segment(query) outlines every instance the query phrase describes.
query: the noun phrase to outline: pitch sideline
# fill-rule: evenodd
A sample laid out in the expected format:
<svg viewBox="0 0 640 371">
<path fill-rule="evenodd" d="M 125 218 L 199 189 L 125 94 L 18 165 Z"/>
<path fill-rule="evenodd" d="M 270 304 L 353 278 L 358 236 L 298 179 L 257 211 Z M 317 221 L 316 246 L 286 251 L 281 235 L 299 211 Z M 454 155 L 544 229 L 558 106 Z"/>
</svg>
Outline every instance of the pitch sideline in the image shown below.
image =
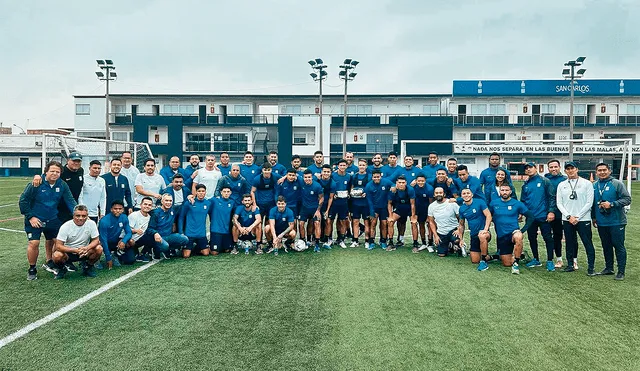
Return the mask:
<svg viewBox="0 0 640 371">
<path fill-rule="evenodd" d="M 113 281 L 108 283 L 71 303 L 44 317 L 3 338 L 0 341 L 0 349 L 20 338 L 26 335 L 32 331 L 56 319 L 78 307 L 95 297 L 103 293 L 143 271 L 158 263 L 161 260 L 155 260 L 144 265 Z"/>
</svg>

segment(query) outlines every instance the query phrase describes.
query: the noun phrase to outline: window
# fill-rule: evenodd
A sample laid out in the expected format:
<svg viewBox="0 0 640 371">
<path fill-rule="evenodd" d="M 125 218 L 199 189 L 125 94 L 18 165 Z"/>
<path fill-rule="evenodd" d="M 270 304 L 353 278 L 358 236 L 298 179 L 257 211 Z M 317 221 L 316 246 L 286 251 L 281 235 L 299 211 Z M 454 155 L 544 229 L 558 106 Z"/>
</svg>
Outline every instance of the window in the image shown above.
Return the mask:
<svg viewBox="0 0 640 371">
<path fill-rule="evenodd" d="M 457 163 L 459 164 L 463 164 L 468 165 L 477 163 L 476 162 L 476 158 L 474 157 L 467 157 L 469 158 L 463 157 L 461 157 L 457 159 Z"/>
<path fill-rule="evenodd" d="M 427 105 L 423 105 L 423 113 L 425 114 L 436 115 L 440 114 L 440 105 L 434 104 L 431 104 Z"/>
<path fill-rule="evenodd" d="M 556 105 L 554 104 L 541 104 L 541 113 L 544 114 L 555 114 L 556 112 Z"/>
<path fill-rule="evenodd" d="M 133 134 L 132 132 L 128 132 L 112 131 L 111 134 L 111 139 L 113 140 L 126 142 L 131 141 L 133 141 L 133 137 L 132 139 Z"/>
<path fill-rule="evenodd" d="M 486 115 L 487 113 L 487 105 L 485 104 L 471 104 L 471 115 Z"/>
<path fill-rule="evenodd" d="M 582 140 L 584 135 L 581 133 L 574 133 L 573 135 L 573 139 L 576 140 Z"/>
<path fill-rule="evenodd" d="M 489 107 L 489 114 L 492 115 L 497 116 L 502 115 L 506 115 L 506 108 L 505 104 L 490 104 Z"/>
<path fill-rule="evenodd" d="M 90 115 L 90 104 L 76 104 L 76 115 Z"/>
<path fill-rule="evenodd" d="M 40 157 L 29 157 L 29 168 L 41 168 L 42 166 L 42 158 Z"/>
<path fill-rule="evenodd" d="M 179 114 L 179 105 L 165 105 L 164 104 L 163 109 L 164 114 Z"/>
<path fill-rule="evenodd" d="M 489 136 L 489 140 L 500 141 L 504 141 L 505 139 L 505 134 L 503 133 L 490 133 Z"/>
<path fill-rule="evenodd" d="M 287 114 L 297 114 L 297 115 L 301 114 L 301 105 L 284 105 L 282 109 L 282 113 Z"/>
<path fill-rule="evenodd" d="M 16 157 L 4 157 L 0 158 L 0 167 L 7 168 L 19 168 L 20 166 L 20 158 Z"/>
<path fill-rule="evenodd" d="M 330 144 L 341 144 L 343 143 L 342 134 L 343 133 L 331 133 L 330 136 Z"/>
<path fill-rule="evenodd" d="M 241 104 L 243 105 L 234 105 L 234 114 L 239 115 L 249 115 L 250 113 L 250 105 L 246 104 Z"/>
<path fill-rule="evenodd" d="M 296 145 L 306 145 L 307 143 L 307 137 L 306 133 L 294 133 L 293 136 L 293 144 Z"/>
<path fill-rule="evenodd" d="M 357 106 L 355 105 L 347 105 L 347 114 L 349 115 L 353 115 L 357 114 Z M 344 111 L 344 105 L 341 105 L 340 108 L 340 113 L 343 113 Z"/>
<path fill-rule="evenodd" d="M 586 105 L 582 104 L 574 104 L 574 115 L 579 115 L 581 116 L 586 115 Z"/>
<path fill-rule="evenodd" d="M 627 114 L 634 115 L 640 115 L 640 104 L 627 104 Z"/>
<path fill-rule="evenodd" d="M 371 115 L 372 113 L 372 105 L 357 105 L 357 114 L 360 115 Z"/>
<path fill-rule="evenodd" d="M 366 152 L 373 153 L 384 153 L 389 152 L 394 150 L 393 138 L 393 134 L 367 134 L 366 148 Z"/>
<path fill-rule="evenodd" d="M 180 105 L 179 108 L 179 113 L 182 114 L 194 114 L 195 112 L 194 105 Z"/>
<path fill-rule="evenodd" d="M 543 133 L 542 138 L 544 140 L 555 140 L 555 133 Z"/>
<path fill-rule="evenodd" d="M 239 133 L 228 133 L 224 134 L 215 134 L 214 139 L 214 151 L 221 151 L 242 152 L 247 151 L 248 147 L 248 135 Z"/>
<path fill-rule="evenodd" d="M 471 133 L 470 136 L 470 140 L 486 140 L 486 134 L 484 133 Z"/>
<path fill-rule="evenodd" d="M 185 150 L 189 152 L 207 152 L 211 151 L 211 133 L 186 133 Z"/>
<path fill-rule="evenodd" d="M 106 136 L 104 131 L 80 131 L 76 132 L 78 137 L 92 138 L 97 139 L 105 139 Z"/>
<path fill-rule="evenodd" d="M 124 117 L 126 114 L 126 105 L 114 105 L 114 112 L 116 117 Z"/>
</svg>

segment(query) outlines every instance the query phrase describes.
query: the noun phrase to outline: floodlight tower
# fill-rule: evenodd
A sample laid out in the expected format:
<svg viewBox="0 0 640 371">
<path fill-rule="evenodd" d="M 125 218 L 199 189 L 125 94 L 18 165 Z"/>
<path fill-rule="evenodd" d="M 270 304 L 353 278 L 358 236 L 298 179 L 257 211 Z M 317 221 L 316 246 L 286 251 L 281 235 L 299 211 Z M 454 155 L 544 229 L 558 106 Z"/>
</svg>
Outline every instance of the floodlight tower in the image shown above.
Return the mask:
<svg viewBox="0 0 640 371">
<path fill-rule="evenodd" d="M 109 101 L 109 82 L 117 79 L 117 75 L 114 71 L 115 67 L 112 60 L 108 59 L 103 60 L 96 60 L 98 67 L 102 70 L 95 72 L 99 80 L 106 82 L 106 88 L 105 99 L 106 103 L 105 124 L 105 137 L 108 141 L 110 138 L 110 134 L 109 111 L 110 106 Z"/>
<path fill-rule="evenodd" d="M 576 71 L 575 68 L 581 66 L 584 61 L 587 57 L 579 57 L 574 60 L 570 60 L 563 65 L 568 68 L 563 68 L 562 73 L 564 78 L 570 80 L 570 122 L 569 139 L 570 137 L 569 146 L 569 161 L 573 161 L 574 149 L 573 137 L 574 133 L 574 96 L 575 80 L 581 78 L 587 70 L 583 68 Z"/>
<path fill-rule="evenodd" d="M 344 105 L 343 128 L 342 136 L 343 138 L 343 158 L 346 157 L 347 129 L 347 91 L 348 81 L 352 80 L 356 77 L 357 73 L 349 71 L 354 70 L 359 63 L 357 60 L 349 59 L 349 58 L 344 60 L 343 64 L 339 66 L 342 69 L 339 74 L 340 79 L 344 80 L 345 84 L 344 97 Z"/>
<path fill-rule="evenodd" d="M 319 106 L 318 110 L 319 118 L 319 139 L 318 141 L 320 150 L 323 151 L 324 161 L 326 164 L 329 157 L 329 153 L 325 153 L 323 145 L 324 144 L 323 135 L 323 92 L 322 88 L 323 82 L 327 77 L 326 66 L 321 58 L 317 58 L 314 60 L 309 60 L 308 62 L 309 64 L 315 72 L 309 73 L 313 80 L 319 82 Z"/>
</svg>

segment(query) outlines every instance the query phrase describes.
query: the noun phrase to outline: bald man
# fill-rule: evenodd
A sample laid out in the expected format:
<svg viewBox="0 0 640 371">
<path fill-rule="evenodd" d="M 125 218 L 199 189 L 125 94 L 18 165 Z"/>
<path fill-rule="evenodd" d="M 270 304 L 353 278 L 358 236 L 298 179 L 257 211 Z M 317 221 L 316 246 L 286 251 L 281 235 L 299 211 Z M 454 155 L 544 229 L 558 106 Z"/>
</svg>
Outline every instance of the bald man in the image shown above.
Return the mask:
<svg viewBox="0 0 640 371">
<path fill-rule="evenodd" d="M 184 188 L 191 189 L 192 180 L 190 174 L 189 176 L 181 166 L 181 161 L 176 155 L 170 158 L 168 166 L 163 167 L 160 171 L 160 175 L 164 178 L 165 182 L 168 186 L 166 187 L 171 187 L 172 180 L 175 174 L 179 174 L 183 175 L 184 179 Z"/>
</svg>

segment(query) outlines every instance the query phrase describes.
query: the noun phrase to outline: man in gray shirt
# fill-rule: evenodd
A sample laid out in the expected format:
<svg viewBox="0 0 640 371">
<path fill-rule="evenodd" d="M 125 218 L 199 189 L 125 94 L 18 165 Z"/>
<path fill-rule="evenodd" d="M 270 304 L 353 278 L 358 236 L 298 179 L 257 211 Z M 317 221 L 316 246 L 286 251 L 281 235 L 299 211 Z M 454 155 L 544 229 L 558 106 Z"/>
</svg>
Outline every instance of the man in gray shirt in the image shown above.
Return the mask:
<svg viewBox="0 0 640 371">
<path fill-rule="evenodd" d="M 453 202 L 449 202 L 445 199 L 444 190 L 441 186 L 434 189 L 434 198 L 436 202 L 431 203 L 428 208 L 428 214 L 429 226 L 434 237 L 434 242 L 437 246 L 437 252 L 440 257 L 448 256 L 450 243 L 454 246 L 454 251 L 459 251 L 465 257 L 467 252 L 459 246 L 461 241 L 458 229 L 459 221 L 459 207 L 457 203 Z"/>
</svg>

